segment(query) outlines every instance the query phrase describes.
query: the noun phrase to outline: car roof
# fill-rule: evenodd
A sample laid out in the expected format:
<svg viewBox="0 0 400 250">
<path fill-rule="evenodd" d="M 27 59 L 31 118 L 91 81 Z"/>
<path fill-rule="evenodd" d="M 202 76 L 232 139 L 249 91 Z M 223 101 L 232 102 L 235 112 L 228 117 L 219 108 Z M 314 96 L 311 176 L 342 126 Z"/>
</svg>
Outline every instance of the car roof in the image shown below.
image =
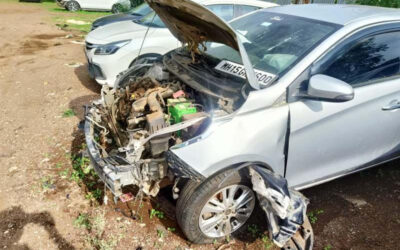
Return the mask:
<svg viewBox="0 0 400 250">
<path fill-rule="evenodd" d="M 396 9 L 390 8 L 377 7 L 357 5 L 326 4 L 304 4 L 300 5 L 289 5 L 273 8 L 266 10 L 260 10 L 271 12 L 292 15 L 307 18 L 314 19 L 326 22 L 333 23 L 341 25 L 346 25 L 350 23 L 367 19 L 373 21 L 374 18 L 392 16 L 394 20 L 400 20 L 400 11 Z"/>
<path fill-rule="evenodd" d="M 230 4 L 243 5 L 254 6 L 262 8 L 265 8 L 279 6 L 278 4 L 265 1 L 257 0 L 194 0 L 194 2 L 204 5 L 221 4 Z"/>
</svg>

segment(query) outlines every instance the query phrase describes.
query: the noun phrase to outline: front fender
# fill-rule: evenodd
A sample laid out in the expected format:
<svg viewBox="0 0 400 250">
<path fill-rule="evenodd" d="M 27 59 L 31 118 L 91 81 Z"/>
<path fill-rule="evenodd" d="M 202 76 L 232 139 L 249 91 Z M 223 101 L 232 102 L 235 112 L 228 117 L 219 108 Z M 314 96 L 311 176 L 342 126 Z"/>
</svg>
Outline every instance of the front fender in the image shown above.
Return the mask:
<svg viewBox="0 0 400 250">
<path fill-rule="evenodd" d="M 215 128 L 204 137 L 196 142 L 184 146 L 171 149 L 172 152 L 184 162 L 206 178 L 227 167 L 245 162 L 258 162 L 269 166 L 276 173 L 284 176 L 285 170 L 285 143 L 287 134 L 289 110 L 287 103 L 278 107 L 274 107 L 243 113 L 238 113 L 229 121 Z"/>
</svg>

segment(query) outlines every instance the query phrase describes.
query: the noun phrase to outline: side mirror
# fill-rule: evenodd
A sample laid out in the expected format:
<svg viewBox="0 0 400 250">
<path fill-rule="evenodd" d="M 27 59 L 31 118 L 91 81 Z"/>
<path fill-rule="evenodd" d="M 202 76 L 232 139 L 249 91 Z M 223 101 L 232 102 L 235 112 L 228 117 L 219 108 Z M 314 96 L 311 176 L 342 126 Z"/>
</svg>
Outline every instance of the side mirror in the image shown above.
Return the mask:
<svg viewBox="0 0 400 250">
<path fill-rule="evenodd" d="M 331 102 L 344 102 L 352 100 L 354 97 L 354 91 L 351 85 L 350 85 L 345 82 L 335 78 L 326 75 L 318 74 L 311 77 L 309 81 L 307 93 L 306 97 L 310 99 L 314 99 Z"/>
</svg>

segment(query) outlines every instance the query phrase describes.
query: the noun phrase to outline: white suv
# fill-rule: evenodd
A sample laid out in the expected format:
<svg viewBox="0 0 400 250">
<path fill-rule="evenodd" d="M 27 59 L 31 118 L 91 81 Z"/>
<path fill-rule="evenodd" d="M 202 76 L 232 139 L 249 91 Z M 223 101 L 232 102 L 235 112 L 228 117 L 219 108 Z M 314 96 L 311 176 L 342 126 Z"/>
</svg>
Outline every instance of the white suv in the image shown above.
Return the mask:
<svg viewBox="0 0 400 250">
<path fill-rule="evenodd" d="M 61 7 L 65 8 L 70 11 L 78 11 L 82 9 L 87 10 L 110 11 L 114 13 L 119 13 L 125 10 L 127 10 L 131 8 L 131 4 L 129 0 L 56 0 L 57 4 Z"/>
<path fill-rule="evenodd" d="M 153 11 L 151 13 L 137 20 L 131 20 L 118 22 L 105 25 L 94 30 L 89 33 L 86 38 L 86 53 L 88 61 L 90 75 L 100 84 L 114 87 L 118 75 L 132 66 L 140 58 L 157 58 L 172 50 L 181 46 L 181 43 L 174 37 L 161 20 Z M 235 18 L 259 9 L 277 6 L 277 4 L 255 0 L 199 0 L 195 1 L 205 6 L 225 21 L 229 21 Z"/>
</svg>

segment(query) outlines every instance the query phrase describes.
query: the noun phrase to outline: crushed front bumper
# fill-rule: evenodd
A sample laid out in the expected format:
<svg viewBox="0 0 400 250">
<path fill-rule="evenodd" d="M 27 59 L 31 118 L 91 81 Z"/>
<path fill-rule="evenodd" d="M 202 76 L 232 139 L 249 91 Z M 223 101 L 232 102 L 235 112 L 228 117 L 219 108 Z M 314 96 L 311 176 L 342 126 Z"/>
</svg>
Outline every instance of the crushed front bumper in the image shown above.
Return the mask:
<svg viewBox="0 0 400 250">
<path fill-rule="evenodd" d="M 94 169 L 100 178 L 116 197 L 122 196 L 122 187 L 125 186 L 134 184 L 132 174 L 130 170 L 133 166 L 130 165 L 122 159 L 111 157 L 103 158 L 100 153 L 100 149 L 95 140 L 94 130 L 95 131 L 93 122 L 91 122 L 92 117 L 91 108 L 86 108 L 85 114 L 84 131 L 85 137 L 89 158 Z"/>
<path fill-rule="evenodd" d="M 102 149 L 95 140 L 95 125 L 93 121 L 93 116 L 94 108 L 87 107 L 85 112 L 84 131 L 87 148 L 88 156 L 95 171 L 106 186 L 116 197 L 119 197 L 123 194 L 121 189 L 125 186 L 138 184 L 138 183 L 134 176 L 134 170 L 139 167 L 131 164 L 124 159 L 123 158 L 114 156 L 104 157 L 100 153 Z M 186 164 L 171 151 L 166 151 L 166 162 L 168 166 L 167 172 L 178 178 L 189 178 L 193 180 L 200 181 L 205 180 L 205 177 Z"/>
</svg>

